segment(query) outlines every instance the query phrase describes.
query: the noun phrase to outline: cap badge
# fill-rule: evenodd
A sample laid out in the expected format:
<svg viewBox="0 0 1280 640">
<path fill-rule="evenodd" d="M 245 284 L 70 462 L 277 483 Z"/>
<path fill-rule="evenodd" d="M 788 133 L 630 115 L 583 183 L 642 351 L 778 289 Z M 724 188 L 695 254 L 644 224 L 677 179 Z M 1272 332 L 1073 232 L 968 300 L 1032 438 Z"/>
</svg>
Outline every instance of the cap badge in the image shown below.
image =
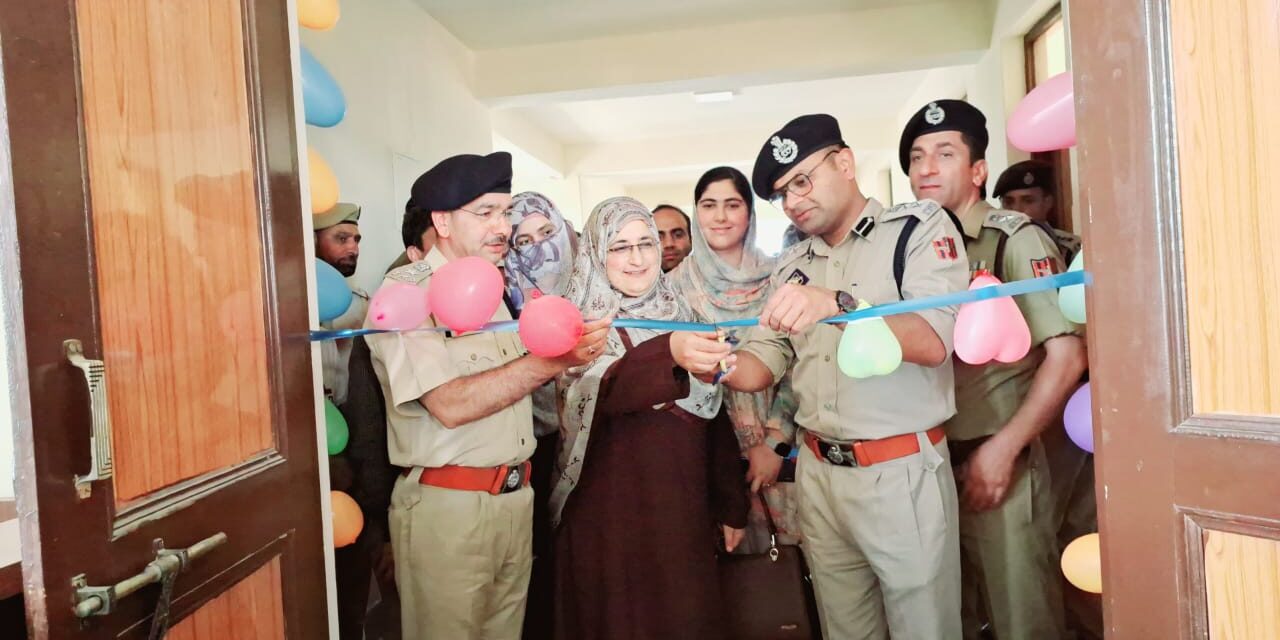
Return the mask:
<svg viewBox="0 0 1280 640">
<path fill-rule="evenodd" d="M 945 111 L 935 103 L 930 103 L 928 108 L 924 115 L 924 118 L 927 123 L 931 125 L 936 125 L 942 122 L 945 117 Z"/>
<path fill-rule="evenodd" d="M 773 155 L 776 161 L 782 164 L 788 164 L 794 161 L 798 153 L 798 146 L 793 140 L 781 138 L 778 136 L 773 136 L 770 141 L 773 148 Z"/>
<path fill-rule="evenodd" d="M 1022 181 L 1024 185 L 1030 186 L 1036 181 L 1032 172 L 1025 173 Z"/>
</svg>

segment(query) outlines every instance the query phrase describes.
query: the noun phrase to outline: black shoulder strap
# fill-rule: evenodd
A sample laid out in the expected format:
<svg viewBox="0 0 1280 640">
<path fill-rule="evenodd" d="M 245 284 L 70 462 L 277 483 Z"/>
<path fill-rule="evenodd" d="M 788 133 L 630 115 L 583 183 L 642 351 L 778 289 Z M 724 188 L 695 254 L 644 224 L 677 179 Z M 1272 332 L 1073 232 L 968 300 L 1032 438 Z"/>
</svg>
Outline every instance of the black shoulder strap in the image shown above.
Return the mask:
<svg viewBox="0 0 1280 640">
<path fill-rule="evenodd" d="M 893 258 L 893 271 L 898 293 L 900 299 L 904 299 L 902 289 L 903 279 L 905 274 L 906 258 L 910 237 L 919 222 L 919 218 L 912 216 L 906 220 L 899 236 Z M 947 215 L 953 223 L 962 242 L 964 238 L 963 228 L 959 219 L 951 210 L 943 208 Z"/>
<path fill-rule="evenodd" d="M 1001 232 L 998 237 L 996 250 L 994 259 L 994 263 L 991 270 L 993 275 L 1002 282 L 1004 282 L 1003 271 L 1003 262 L 1006 245 L 1009 235 Z"/>
<path fill-rule="evenodd" d="M 906 263 L 906 255 L 910 237 L 919 222 L 919 218 L 912 216 L 907 218 L 901 230 L 895 249 L 893 260 L 893 272 L 900 300 L 903 299 L 902 287 Z"/>
</svg>

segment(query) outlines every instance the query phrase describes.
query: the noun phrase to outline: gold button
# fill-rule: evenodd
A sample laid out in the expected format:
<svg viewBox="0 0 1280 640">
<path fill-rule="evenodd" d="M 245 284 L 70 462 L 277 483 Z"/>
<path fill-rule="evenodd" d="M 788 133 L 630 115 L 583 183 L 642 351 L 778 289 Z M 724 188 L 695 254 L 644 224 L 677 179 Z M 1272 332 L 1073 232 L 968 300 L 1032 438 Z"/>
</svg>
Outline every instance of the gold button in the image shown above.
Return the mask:
<svg viewBox="0 0 1280 640">
<path fill-rule="evenodd" d="M 475 361 L 477 360 L 477 354 L 474 354 L 474 353 L 470 355 L 470 360 Z"/>
</svg>

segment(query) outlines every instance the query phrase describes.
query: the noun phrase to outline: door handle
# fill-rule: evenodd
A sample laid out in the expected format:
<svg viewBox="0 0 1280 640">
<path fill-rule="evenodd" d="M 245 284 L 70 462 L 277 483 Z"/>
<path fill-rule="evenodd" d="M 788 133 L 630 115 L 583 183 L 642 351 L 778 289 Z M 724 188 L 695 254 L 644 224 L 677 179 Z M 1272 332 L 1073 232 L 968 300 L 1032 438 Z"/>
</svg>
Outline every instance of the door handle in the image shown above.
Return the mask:
<svg viewBox="0 0 1280 640">
<path fill-rule="evenodd" d="M 185 549 L 165 549 L 163 541 L 157 538 L 154 543 L 156 557 L 137 574 L 113 585 L 101 587 L 88 586 L 84 574 L 77 575 L 72 581 L 75 602 L 74 611 L 78 618 L 106 615 L 115 609 L 118 600 L 130 595 L 151 584 L 160 582 L 167 583 L 167 588 L 162 590 L 161 599 L 157 604 L 157 620 L 163 612 L 167 625 L 168 599 L 171 595 L 173 581 L 190 563 L 226 543 L 228 538 L 224 532 L 219 532 Z"/>
<path fill-rule="evenodd" d="M 91 496 L 93 482 L 112 477 L 113 471 L 112 448 L 112 433 L 105 378 L 105 366 L 103 361 L 85 359 L 81 341 L 74 339 L 70 339 L 63 342 L 64 354 L 68 361 L 84 373 L 90 398 L 92 429 L 90 441 L 91 467 L 88 474 L 74 476 L 76 492 L 81 501 Z"/>
</svg>

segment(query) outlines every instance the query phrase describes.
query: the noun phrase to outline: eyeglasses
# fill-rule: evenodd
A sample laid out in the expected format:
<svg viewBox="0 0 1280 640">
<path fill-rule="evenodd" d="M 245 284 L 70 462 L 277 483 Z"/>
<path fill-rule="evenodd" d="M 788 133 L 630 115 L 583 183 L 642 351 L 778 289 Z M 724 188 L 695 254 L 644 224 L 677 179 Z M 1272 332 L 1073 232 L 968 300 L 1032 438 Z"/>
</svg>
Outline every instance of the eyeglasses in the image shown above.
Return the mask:
<svg viewBox="0 0 1280 640">
<path fill-rule="evenodd" d="M 512 207 L 500 207 L 496 205 L 485 205 L 476 210 L 472 210 L 460 207 L 456 210 L 471 214 L 486 222 L 494 220 L 494 215 L 501 215 L 503 219 L 509 222 L 511 218 Z"/>
<path fill-rule="evenodd" d="M 649 253 L 656 253 L 658 248 L 658 244 L 650 240 L 646 240 L 638 243 L 613 246 L 608 249 L 608 253 L 610 257 L 620 257 L 629 256 L 634 250 L 638 250 L 642 256 Z"/>
<path fill-rule="evenodd" d="M 828 158 L 842 149 L 837 148 L 830 151 L 811 169 L 806 173 L 798 173 L 789 180 L 783 188 L 775 192 L 770 196 L 769 200 L 775 207 L 782 208 L 786 193 L 788 192 L 801 197 L 808 195 L 813 190 L 813 182 L 811 175 L 826 162 Z"/>
</svg>

